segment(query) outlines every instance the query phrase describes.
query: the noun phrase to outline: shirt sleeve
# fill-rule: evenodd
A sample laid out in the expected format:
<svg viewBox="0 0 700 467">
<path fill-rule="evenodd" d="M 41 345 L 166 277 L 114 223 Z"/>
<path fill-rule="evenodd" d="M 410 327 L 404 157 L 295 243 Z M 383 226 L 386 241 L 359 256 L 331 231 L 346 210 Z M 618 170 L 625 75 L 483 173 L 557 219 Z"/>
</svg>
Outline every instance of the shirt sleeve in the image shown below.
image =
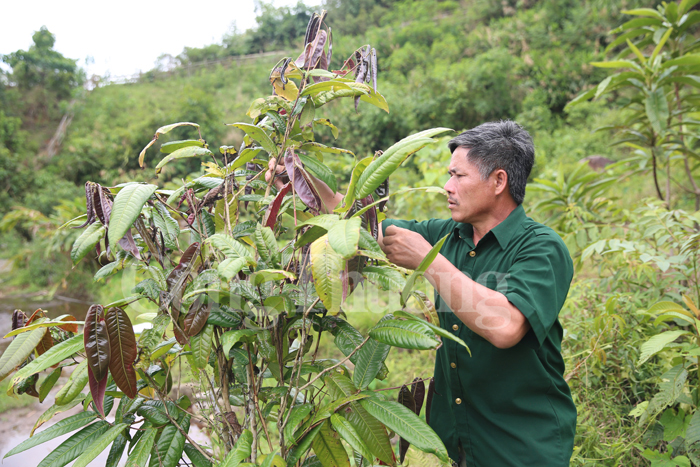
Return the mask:
<svg viewBox="0 0 700 467">
<path fill-rule="evenodd" d="M 433 246 L 447 233 L 446 231 L 449 227 L 450 219 L 431 219 L 419 222 L 414 220 L 385 219 L 382 223 L 382 235 L 385 235 L 386 228 L 390 225 L 394 225 L 398 227 L 407 229 L 418 233 Z"/>
<path fill-rule="evenodd" d="M 555 232 L 551 232 L 535 235 L 530 243 L 519 252 L 516 260 L 508 271 L 505 296 L 528 320 L 540 346 L 543 344 L 551 328 L 556 321 L 566 298 L 573 275 L 573 262 L 565 245 Z"/>
</svg>

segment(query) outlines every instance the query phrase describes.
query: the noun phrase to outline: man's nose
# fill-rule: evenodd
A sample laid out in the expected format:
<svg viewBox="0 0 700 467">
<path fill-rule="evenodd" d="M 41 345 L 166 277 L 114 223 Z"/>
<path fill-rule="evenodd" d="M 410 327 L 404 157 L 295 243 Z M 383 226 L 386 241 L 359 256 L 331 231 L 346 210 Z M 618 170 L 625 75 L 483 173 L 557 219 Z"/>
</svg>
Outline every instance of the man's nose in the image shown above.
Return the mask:
<svg viewBox="0 0 700 467">
<path fill-rule="evenodd" d="M 451 179 L 445 183 L 444 188 L 448 193 L 452 193 L 451 183 Z"/>
</svg>

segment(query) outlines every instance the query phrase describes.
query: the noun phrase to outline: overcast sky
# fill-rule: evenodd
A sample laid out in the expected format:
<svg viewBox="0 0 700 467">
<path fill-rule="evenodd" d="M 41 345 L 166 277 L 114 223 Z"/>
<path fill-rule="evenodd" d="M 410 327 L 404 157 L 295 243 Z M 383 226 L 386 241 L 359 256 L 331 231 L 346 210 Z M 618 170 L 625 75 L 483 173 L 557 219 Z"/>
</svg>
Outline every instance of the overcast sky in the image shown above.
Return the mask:
<svg viewBox="0 0 700 467">
<path fill-rule="evenodd" d="M 116 2 L 109 2 L 78 0 L 6 0 L 0 8 L 0 54 L 6 54 L 20 49 L 27 50 L 32 44 L 32 34 L 45 25 L 56 37 L 55 49 L 68 58 L 78 59 L 78 65 L 86 69 L 89 76 L 95 74 L 103 76 L 108 73 L 113 77 L 127 75 L 152 69 L 158 57 L 162 54 L 176 55 L 182 52 L 184 47 L 199 47 L 221 41 L 222 36 L 236 26 L 240 32 L 255 26 L 254 0 L 196 0 L 192 1 L 172 0 L 155 2 L 151 0 L 123 0 Z M 273 0 L 274 6 L 296 5 L 297 0 Z M 320 6 L 321 0 L 305 0 L 306 5 Z"/>
</svg>

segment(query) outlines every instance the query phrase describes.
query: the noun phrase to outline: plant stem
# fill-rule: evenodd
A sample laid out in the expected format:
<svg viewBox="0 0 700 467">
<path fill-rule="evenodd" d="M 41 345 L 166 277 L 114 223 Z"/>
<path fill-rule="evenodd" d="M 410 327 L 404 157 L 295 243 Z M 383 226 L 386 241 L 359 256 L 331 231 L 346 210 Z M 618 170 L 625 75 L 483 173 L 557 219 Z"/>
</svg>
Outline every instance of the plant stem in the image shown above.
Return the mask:
<svg viewBox="0 0 700 467">
<path fill-rule="evenodd" d="M 367 336 L 360 345 L 359 345 L 347 356 L 336 364 L 330 367 L 323 370 L 315 377 L 299 389 L 299 391 L 303 391 L 310 386 L 319 379 L 325 374 L 347 362 L 355 353 L 369 341 L 370 337 L 371 336 Z"/>
</svg>

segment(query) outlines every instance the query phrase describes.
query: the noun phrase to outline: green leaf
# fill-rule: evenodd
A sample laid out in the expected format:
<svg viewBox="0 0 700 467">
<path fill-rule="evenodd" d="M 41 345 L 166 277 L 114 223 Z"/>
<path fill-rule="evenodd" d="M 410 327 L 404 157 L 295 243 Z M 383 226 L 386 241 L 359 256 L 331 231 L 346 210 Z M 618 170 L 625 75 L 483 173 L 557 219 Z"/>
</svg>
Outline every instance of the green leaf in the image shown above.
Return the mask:
<svg viewBox="0 0 700 467">
<path fill-rule="evenodd" d="M 686 430 L 685 442 L 686 442 L 688 447 L 697 442 L 700 441 L 700 410 L 696 410 L 693 415 Z"/>
<path fill-rule="evenodd" d="M 227 126 L 233 126 L 242 130 L 251 138 L 259 143 L 265 151 L 269 153 L 271 157 L 278 157 L 278 152 L 277 147 L 263 129 L 255 125 L 244 123 L 234 123 Z"/>
<path fill-rule="evenodd" d="M 207 366 L 212 345 L 214 326 L 207 324 L 200 333 L 190 338 L 190 344 L 195 363 L 198 369 L 203 369 Z"/>
<path fill-rule="evenodd" d="M 85 467 L 113 442 L 123 431 L 128 425 L 123 422 L 112 427 L 90 445 L 76 461 L 73 465 L 73 467 Z"/>
<path fill-rule="evenodd" d="M 40 467 L 62 467 L 75 459 L 88 448 L 110 428 L 107 422 L 100 420 L 84 428 L 69 438 L 54 450 L 37 465 Z"/>
<path fill-rule="evenodd" d="M 688 12 L 695 5 L 700 2 L 700 0 L 682 0 L 679 5 L 678 8 L 678 15 L 681 16 Z"/>
<path fill-rule="evenodd" d="M 224 355 L 228 355 L 230 350 L 237 342 L 242 341 L 249 343 L 254 342 L 257 331 L 249 329 L 242 330 L 234 330 L 225 332 L 221 337 L 221 341 Z"/>
<path fill-rule="evenodd" d="M 327 234 L 312 243 L 310 248 L 311 268 L 315 288 L 319 297 L 328 311 L 332 313 L 336 313 L 340 310 L 340 306 L 343 298 L 342 283 L 340 277 L 341 271 L 345 270 L 345 262 L 341 256 L 333 251 Z"/>
<path fill-rule="evenodd" d="M 160 467 L 176 467 L 181 459 L 185 443 L 185 436 L 174 424 L 168 424 L 163 430 L 157 442 L 157 451 L 160 462 Z M 189 432 L 190 419 L 190 415 L 186 415 L 180 425 L 185 432 Z"/>
<path fill-rule="evenodd" d="M 359 238 L 360 240 L 361 219 L 358 217 L 351 217 L 353 218 L 341 220 L 333 225 L 328 231 L 328 237 L 329 243 L 333 250 L 345 259 L 348 259 L 357 253 Z"/>
<path fill-rule="evenodd" d="M 217 269 L 219 276 L 227 282 L 231 281 L 249 262 L 246 258 L 227 258 L 218 265 Z"/>
<path fill-rule="evenodd" d="M 426 452 L 435 454 L 441 461 L 448 462 L 449 458 L 447 451 L 442 441 L 430 427 L 413 412 L 397 402 L 389 401 L 385 401 L 372 398 L 360 401 L 360 404 L 373 416 L 416 448 Z"/>
<path fill-rule="evenodd" d="M 426 256 L 421 262 L 416 270 L 412 274 L 406 282 L 406 284 L 401 294 L 401 299 L 402 307 L 406 302 L 411 292 L 414 284 L 418 277 L 422 276 L 438 255 L 441 248 L 449 235 L 448 233 L 434 245 Z"/>
<path fill-rule="evenodd" d="M 53 371 L 45 378 L 40 387 L 39 394 L 39 401 L 43 402 L 60 377 L 62 370 L 61 366 Z"/>
<path fill-rule="evenodd" d="M 118 258 L 118 259 L 106 265 L 101 268 L 95 273 L 93 281 L 95 282 L 99 282 L 104 279 L 115 274 L 120 270 L 124 269 L 125 265 L 124 261 Z"/>
<path fill-rule="evenodd" d="M 321 424 L 312 429 L 304 436 L 300 439 L 296 439 L 296 444 L 289 450 L 286 461 L 288 466 L 295 466 L 299 460 L 309 449 L 313 441 L 318 434 L 321 428 Z"/>
<path fill-rule="evenodd" d="M 655 59 L 663 47 L 673 31 L 674 31 L 673 27 L 669 27 L 659 41 L 648 61 L 649 65 L 653 64 Z"/>
<path fill-rule="evenodd" d="M 67 317 L 72 315 L 63 315 L 56 318 L 48 320 L 40 319 L 34 321 L 29 325 L 19 328 L 6 334 L 3 338 L 6 338 L 14 336 L 40 328 L 56 327 L 60 326 L 76 324 L 74 325 L 81 325 L 85 323 L 82 321 L 64 321 L 63 318 Z"/>
<path fill-rule="evenodd" d="M 435 349 L 439 344 L 428 326 L 418 321 L 389 319 L 382 321 L 369 330 L 369 335 L 376 340 L 385 344 L 401 348 L 421 350 Z"/>
<path fill-rule="evenodd" d="M 436 128 L 420 132 L 403 139 L 392 146 L 388 149 L 378 158 L 369 164 L 369 165 L 362 173 L 358 180 L 355 192 L 355 198 L 360 199 L 364 198 L 375 191 L 377 187 L 396 170 L 403 161 L 416 152 L 428 144 L 434 141 L 432 137 L 445 132 L 454 130 L 446 128 Z"/>
<path fill-rule="evenodd" d="M 0 381 L 6 378 L 12 371 L 26 360 L 43 338 L 47 331 L 47 328 L 39 328 L 28 332 L 21 333 L 13 339 L 0 358 Z"/>
<path fill-rule="evenodd" d="M 355 450 L 361 453 L 363 457 L 370 460 L 374 458 L 374 456 L 369 449 L 363 440 L 352 425 L 343 417 L 336 413 L 330 416 L 330 420 L 333 427 L 344 440 Z"/>
<path fill-rule="evenodd" d="M 292 437 L 295 429 L 309 414 L 314 407 L 314 404 L 302 404 L 300 405 L 294 406 L 291 410 L 287 424 L 284 429 L 284 434 L 285 440 L 289 441 Z"/>
<path fill-rule="evenodd" d="M 353 375 L 353 381 L 356 386 L 361 389 L 365 389 L 377 375 L 390 351 L 391 347 L 374 339 L 370 339 L 356 354 L 358 356 L 356 362 L 355 371 Z"/>
<path fill-rule="evenodd" d="M 76 264 L 90 252 L 94 249 L 95 245 L 104 237 L 105 228 L 100 222 L 95 222 L 88 226 L 75 241 L 72 247 L 71 254 L 71 258 L 74 265 Z"/>
<path fill-rule="evenodd" d="M 614 60 L 616 61 L 594 62 L 590 62 L 594 67 L 603 68 L 631 68 L 641 72 L 642 70 L 639 65 L 631 61 L 627 60 Z"/>
<path fill-rule="evenodd" d="M 177 141 L 173 141 L 162 144 L 160 150 L 161 153 L 170 154 L 177 150 L 188 147 L 195 146 L 202 148 L 204 147 L 204 142 L 200 140 L 179 140 Z"/>
<path fill-rule="evenodd" d="M 84 345 L 83 340 L 83 335 L 79 334 L 67 340 L 55 345 L 43 354 L 18 371 L 13 378 L 8 388 L 8 395 L 12 394 L 14 386 L 23 379 L 34 374 L 44 370 L 82 350 Z"/>
<path fill-rule="evenodd" d="M 152 216 L 155 226 L 162 232 L 165 245 L 168 248 L 175 249 L 177 246 L 176 241 L 180 233 L 180 228 L 178 223 L 171 215 L 166 206 L 163 203 L 157 202 L 155 208 L 152 212 Z"/>
<path fill-rule="evenodd" d="M 116 250 L 115 246 L 120 239 L 127 233 L 140 214 L 144 205 L 157 189 L 157 185 L 147 184 L 133 183 L 125 186 L 121 189 L 115 198 L 110 217 L 108 232 L 109 243 L 113 251 Z"/>
<path fill-rule="evenodd" d="M 67 382 L 56 395 L 56 405 L 65 405 L 73 401 L 78 396 L 88 383 L 88 366 L 87 368 L 88 361 L 85 359 L 80 362 L 73 371 Z"/>
<path fill-rule="evenodd" d="M 668 104 L 663 87 L 658 87 L 655 91 L 651 92 L 646 98 L 645 103 L 646 114 L 656 134 L 661 134 L 666 130 L 669 113 Z"/>
<path fill-rule="evenodd" d="M 216 234 L 206 239 L 209 243 L 224 254 L 228 258 L 239 258 L 252 259 L 252 254 L 250 250 L 240 242 L 232 237 L 224 234 Z"/>
<path fill-rule="evenodd" d="M 367 280 L 379 286 L 384 290 L 399 292 L 405 287 L 406 281 L 405 277 L 397 270 L 392 268 L 379 266 L 365 266 L 362 270 L 362 274 Z"/>
<path fill-rule="evenodd" d="M 260 285 L 265 282 L 282 280 L 284 279 L 295 280 L 296 276 L 292 273 L 288 271 L 282 270 L 267 269 L 258 271 L 250 275 L 250 282 L 254 287 Z"/>
<path fill-rule="evenodd" d="M 79 394 L 73 401 L 68 404 L 62 406 L 55 404 L 50 407 L 38 418 L 33 427 L 30 433 L 30 437 L 34 435 L 35 430 L 45 423 L 53 418 L 56 414 L 68 411 L 80 403 L 85 399 L 85 394 Z"/>
<path fill-rule="evenodd" d="M 598 87 L 593 87 L 593 88 L 581 93 L 566 105 L 564 109 L 567 109 L 582 102 L 586 101 L 591 98 L 594 97 L 597 91 Z"/>
<path fill-rule="evenodd" d="M 105 467 L 118 467 L 120 461 L 129 439 L 122 431 L 117 437 L 112 444 L 106 462 Z M 128 429 L 127 432 L 128 435 Z"/>
<path fill-rule="evenodd" d="M 278 265 L 280 261 L 280 253 L 274 233 L 270 227 L 262 227 L 259 223 L 253 236 L 253 240 L 256 246 L 258 253 L 263 260 L 268 264 Z"/>
<path fill-rule="evenodd" d="M 332 191 L 337 192 L 337 180 L 334 174 L 326 165 L 321 163 L 314 157 L 298 154 L 299 157 L 304 165 L 305 168 L 328 186 Z"/>
<path fill-rule="evenodd" d="M 81 412 L 58 422 L 44 430 L 25 440 L 8 452 L 4 458 L 14 455 L 32 448 L 45 442 L 85 426 L 94 420 L 98 415 L 93 412 Z"/>
<path fill-rule="evenodd" d="M 345 212 L 353 207 L 356 196 L 355 196 L 359 180 L 362 175 L 367 168 L 373 161 L 372 155 L 357 162 L 353 168 L 347 191 L 342 201 L 342 207 L 336 207 L 335 212 Z"/>
<path fill-rule="evenodd" d="M 244 460 L 250 456 L 252 451 L 253 435 L 249 430 L 245 429 L 241 434 L 233 447 L 219 467 L 236 467 Z"/>
<path fill-rule="evenodd" d="M 372 416 L 357 402 L 350 403 L 350 411 L 345 413 L 345 417 L 350 424 L 355 430 L 373 455 L 369 458 L 375 457 L 389 465 L 395 464 L 394 456 L 386 429 L 379 420 Z M 325 376 L 324 380 L 332 395 L 337 398 L 350 395 L 357 392 L 357 388 L 353 384 L 346 376 L 336 373 Z"/>
<path fill-rule="evenodd" d="M 195 467 L 213 467 L 210 461 L 192 445 L 187 442 L 184 447 L 184 451 L 187 456 Z"/>
<path fill-rule="evenodd" d="M 140 438 L 131 452 L 127 460 L 126 467 L 145 467 L 154 444 L 156 436 L 159 431 L 153 428 L 149 428 L 141 438 Z"/>
<path fill-rule="evenodd" d="M 193 157 L 208 156 L 212 155 L 212 153 L 209 149 L 202 147 L 193 146 L 189 146 L 176 150 L 162 159 L 155 168 L 155 173 L 159 175 L 165 165 L 174 160 Z"/>
<path fill-rule="evenodd" d="M 683 66 L 695 66 L 700 65 L 700 55 L 696 54 L 690 54 L 686 55 L 665 61 L 661 66 L 661 70 L 674 66 L 682 67 Z"/>
<path fill-rule="evenodd" d="M 400 310 L 393 313 L 395 317 L 401 317 L 419 322 L 425 325 L 436 334 L 441 337 L 449 339 L 454 341 L 463 346 L 468 351 L 471 357 L 471 352 L 469 348 L 464 341 L 455 335 L 432 323 L 428 321 L 419 318 L 409 313 Z M 420 297 L 416 298 L 422 301 Z"/>
<path fill-rule="evenodd" d="M 657 11 L 653 9 L 649 8 L 638 8 L 640 9 L 624 10 L 621 12 L 624 14 L 637 16 L 652 17 L 658 19 L 665 22 L 665 18 Z"/>
<path fill-rule="evenodd" d="M 332 92 L 340 90 L 347 90 L 352 88 L 348 83 L 341 81 L 337 79 L 331 79 L 333 80 L 324 81 L 306 86 L 299 97 L 310 96 L 315 96 L 321 92 L 331 91 Z"/>
<path fill-rule="evenodd" d="M 337 223 L 339 222 L 340 218 L 337 214 L 322 214 L 321 215 L 315 216 L 304 222 L 296 226 L 294 230 L 298 230 L 305 226 L 311 225 L 320 227 L 326 231 L 333 227 Z"/>
<path fill-rule="evenodd" d="M 669 331 L 663 332 L 652 337 L 640 346 L 640 356 L 637 365 L 640 366 L 657 353 L 664 349 L 669 344 L 678 338 L 683 335 L 690 334 L 688 331 L 676 330 L 674 331 Z"/>
<path fill-rule="evenodd" d="M 324 467 L 350 467 L 350 461 L 337 433 L 333 431 L 329 423 L 324 420 L 317 435 L 312 442 L 312 447 L 318 459 Z"/>
</svg>

